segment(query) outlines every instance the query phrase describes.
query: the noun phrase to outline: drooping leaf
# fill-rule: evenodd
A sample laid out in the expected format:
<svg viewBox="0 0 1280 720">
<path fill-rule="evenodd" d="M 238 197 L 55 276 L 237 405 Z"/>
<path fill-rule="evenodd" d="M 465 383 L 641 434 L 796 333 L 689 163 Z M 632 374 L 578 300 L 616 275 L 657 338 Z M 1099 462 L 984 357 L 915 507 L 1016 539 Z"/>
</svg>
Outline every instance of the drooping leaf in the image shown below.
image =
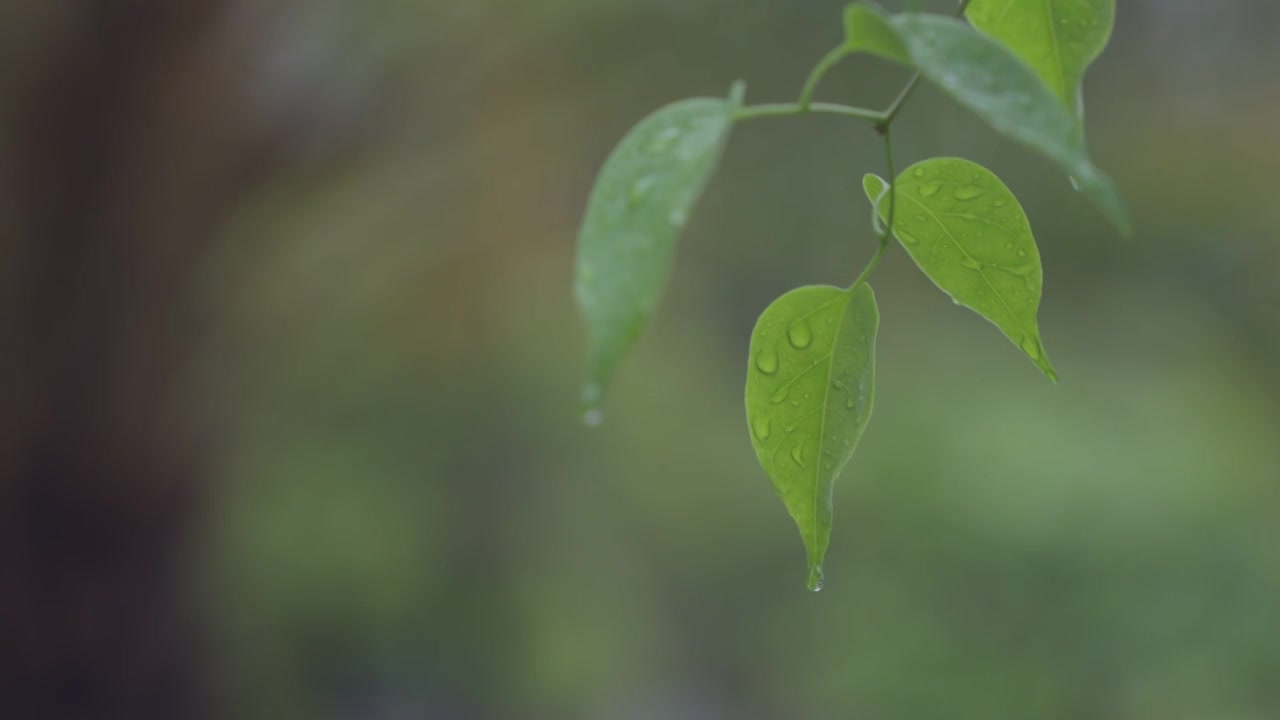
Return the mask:
<svg viewBox="0 0 1280 720">
<path fill-rule="evenodd" d="M 1055 383 L 1058 379 L 1041 341 L 1036 317 L 1042 293 L 1042 269 L 1039 254 L 1024 211 L 1007 186 L 988 170 L 975 163 L 959 158 L 934 158 L 917 163 L 900 174 L 895 185 L 894 234 L 922 271 L 957 303 L 966 306 L 993 323 Z M 885 181 L 870 173 L 864 177 L 864 190 L 873 203 L 885 187 Z M 880 215 L 887 217 L 888 200 L 880 202 Z"/>
<path fill-rule="evenodd" d="M 1083 109 L 1081 85 L 1086 69 L 1101 53 L 1108 43 L 1114 23 L 1115 0 L 972 0 L 965 13 L 973 26 L 1007 46 L 1013 53 L 1031 67 L 1044 83 L 1081 124 Z"/>
<path fill-rule="evenodd" d="M 847 52 L 868 52 L 902 64 L 910 65 L 911 61 L 908 50 L 898 33 L 888 22 L 887 17 L 883 10 L 874 4 L 863 2 L 856 2 L 847 6 L 844 13 L 845 41 L 844 47 Z"/>
<path fill-rule="evenodd" d="M 635 340 L 656 305 L 669 275 L 676 241 L 700 193 L 715 170 L 742 100 L 743 85 L 736 83 L 728 99 L 699 98 L 677 102 L 660 109 L 639 122 L 614 149 L 595 180 L 578 238 L 574 292 L 589 333 L 589 377 L 582 394 L 588 421 L 598 421 L 600 398 L 620 358 Z"/>
<path fill-rule="evenodd" d="M 1074 179 L 1077 185 L 1122 233 L 1129 234 L 1130 225 L 1127 213 L 1112 182 L 1090 162 L 1074 118 L 1035 72 L 1003 45 L 956 19 L 929 14 L 906 13 L 893 16 L 889 21 L 907 46 L 912 60 L 922 74 L 955 100 L 977 114 L 996 130 L 1037 150 L 1056 162 Z"/>
<path fill-rule="evenodd" d="M 851 291 L 828 286 L 808 286 L 792 290 L 774 301 L 757 320 L 750 344 L 745 400 L 751 440 L 762 466 L 798 526 L 808 559 L 808 587 L 813 590 L 821 589 L 822 565 L 829 542 L 832 522 L 832 492 L 835 479 L 851 457 L 872 411 L 874 380 L 874 347 L 879 318 L 873 291 L 864 282 Z"/>
</svg>

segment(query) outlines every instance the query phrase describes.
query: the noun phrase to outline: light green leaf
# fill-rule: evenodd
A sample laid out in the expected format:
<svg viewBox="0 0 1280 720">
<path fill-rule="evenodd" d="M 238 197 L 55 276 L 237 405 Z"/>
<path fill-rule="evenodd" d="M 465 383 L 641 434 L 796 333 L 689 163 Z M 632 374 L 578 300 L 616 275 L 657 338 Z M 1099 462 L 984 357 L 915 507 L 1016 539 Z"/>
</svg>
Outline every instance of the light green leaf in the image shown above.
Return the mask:
<svg viewBox="0 0 1280 720">
<path fill-rule="evenodd" d="M 1086 69 L 1101 53 L 1108 43 L 1114 24 L 1115 0 L 972 0 L 965 14 L 973 26 L 1002 43 L 1034 70 L 1044 83 L 1081 124 L 1083 109 L 1081 85 Z"/>
<path fill-rule="evenodd" d="M 1036 74 L 1006 47 L 958 20 L 937 15 L 908 13 L 894 16 L 888 21 L 899 32 L 920 72 L 956 101 L 972 110 L 996 130 L 1039 151 L 1059 164 L 1075 181 L 1077 185 L 1124 234 L 1131 232 L 1128 216 L 1112 182 L 1090 162 L 1074 118 Z"/>
<path fill-rule="evenodd" d="M 1055 383 L 1058 379 L 1041 342 L 1036 315 L 1042 294 L 1042 269 L 1039 254 L 1024 211 L 1007 186 L 988 170 L 975 163 L 960 158 L 935 158 L 916 163 L 897 177 L 893 232 L 922 271 L 957 303 L 966 306 L 993 323 Z M 872 174 L 864 176 L 864 190 L 873 203 L 886 186 L 882 179 Z M 888 200 L 880 202 L 881 218 L 887 215 Z"/>
<path fill-rule="evenodd" d="M 864 282 L 851 291 L 828 286 L 811 286 L 794 289 L 774 301 L 757 320 L 750 345 L 745 400 L 751 439 L 762 466 L 798 526 L 808 558 L 808 585 L 811 590 L 821 589 L 823 560 L 829 543 L 832 520 L 832 492 L 835 479 L 851 457 L 872 411 L 874 379 L 874 347 L 879 318 L 873 291 Z"/>
<path fill-rule="evenodd" d="M 744 90 L 741 83 L 736 83 L 727 100 L 704 98 L 686 100 L 663 107 L 638 123 L 611 153 L 595 181 L 578 239 L 574 293 L 588 329 L 590 371 L 583 395 L 587 422 L 598 422 L 600 397 L 622 355 L 629 349 L 653 311 L 664 288 L 672 263 L 675 243 L 697 199 L 718 164 Z"/>
<path fill-rule="evenodd" d="M 889 24 L 884 11 L 877 6 L 869 3 L 857 2 L 847 6 L 844 15 L 845 39 L 844 51 L 849 52 L 868 52 L 902 64 L 910 65 L 911 61 L 907 48 L 898 34 Z"/>
</svg>

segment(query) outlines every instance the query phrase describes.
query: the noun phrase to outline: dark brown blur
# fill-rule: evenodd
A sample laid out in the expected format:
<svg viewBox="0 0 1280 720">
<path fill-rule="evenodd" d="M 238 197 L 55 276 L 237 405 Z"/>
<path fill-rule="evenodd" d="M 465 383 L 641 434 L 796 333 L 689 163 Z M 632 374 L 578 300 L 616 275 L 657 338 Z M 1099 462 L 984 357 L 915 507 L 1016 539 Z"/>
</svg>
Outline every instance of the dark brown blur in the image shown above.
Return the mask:
<svg viewBox="0 0 1280 720">
<path fill-rule="evenodd" d="M 588 432 L 574 418 L 583 343 L 569 291 L 573 236 L 594 171 L 629 124 L 667 100 L 722 93 L 741 76 L 753 102 L 787 99 L 838 33 L 839 2 L 691 0 L 12 0 L 0 7 L 0 718 L 931 718 L 1241 719 L 1278 717 L 1280 562 L 1280 285 L 1278 7 L 1269 1 L 1122 0 L 1114 42 L 1085 86 L 1092 148 L 1134 209 L 1138 239 L 1122 242 L 1049 167 L 927 88 L 912 99 L 895 130 L 904 164 L 933 155 L 961 154 L 994 168 L 1024 201 L 1045 260 L 1044 335 L 1065 382 L 1049 389 L 993 329 L 947 304 L 898 252 L 875 278 L 885 312 L 876 419 L 839 487 L 827 591 L 803 594 L 803 552 L 746 444 L 740 381 L 751 322 L 770 299 L 798 283 L 847 281 L 872 247 L 858 178 L 882 168 L 871 131 L 845 119 L 762 120 L 735 131 L 727 159 L 683 240 L 673 286 L 606 405 L 606 427 Z M 865 57 L 831 75 L 822 98 L 882 106 L 905 77 Z"/>
</svg>

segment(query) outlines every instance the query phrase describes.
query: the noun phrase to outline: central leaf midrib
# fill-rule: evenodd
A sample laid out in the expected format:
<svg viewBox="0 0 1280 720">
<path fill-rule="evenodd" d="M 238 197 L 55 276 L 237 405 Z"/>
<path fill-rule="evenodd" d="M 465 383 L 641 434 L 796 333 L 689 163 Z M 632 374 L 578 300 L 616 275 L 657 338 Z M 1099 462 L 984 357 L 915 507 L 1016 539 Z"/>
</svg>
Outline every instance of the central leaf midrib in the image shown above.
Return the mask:
<svg viewBox="0 0 1280 720">
<path fill-rule="evenodd" d="M 818 560 L 819 551 L 818 544 L 819 508 L 818 497 L 824 452 L 825 432 L 825 425 L 829 412 L 829 400 L 832 376 L 835 364 L 835 358 L 843 329 L 843 320 L 853 299 L 852 291 L 844 294 L 844 303 L 840 310 L 832 340 L 832 346 L 822 393 L 823 410 L 819 424 L 817 453 L 814 459 L 813 490 L 812 545 L 814 557 L 810 559 L 811 565 L 820 564 Z"/>
</svg>

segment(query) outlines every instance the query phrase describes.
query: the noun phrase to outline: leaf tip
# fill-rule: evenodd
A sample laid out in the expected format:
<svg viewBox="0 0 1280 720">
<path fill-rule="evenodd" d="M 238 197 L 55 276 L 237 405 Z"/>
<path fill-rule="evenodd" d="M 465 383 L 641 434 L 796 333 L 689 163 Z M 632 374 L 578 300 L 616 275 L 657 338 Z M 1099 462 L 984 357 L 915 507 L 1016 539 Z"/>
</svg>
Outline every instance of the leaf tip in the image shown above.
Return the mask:
<svg viewBox="0 0 1280 720">
<path fill-rule="evenodd" d="M 821 564 L 815 563 L 810 565 L 806 586 L 809 591 L 818 592 L 822 590 L 824 583 L 824 577 Z"/>
</svg>

